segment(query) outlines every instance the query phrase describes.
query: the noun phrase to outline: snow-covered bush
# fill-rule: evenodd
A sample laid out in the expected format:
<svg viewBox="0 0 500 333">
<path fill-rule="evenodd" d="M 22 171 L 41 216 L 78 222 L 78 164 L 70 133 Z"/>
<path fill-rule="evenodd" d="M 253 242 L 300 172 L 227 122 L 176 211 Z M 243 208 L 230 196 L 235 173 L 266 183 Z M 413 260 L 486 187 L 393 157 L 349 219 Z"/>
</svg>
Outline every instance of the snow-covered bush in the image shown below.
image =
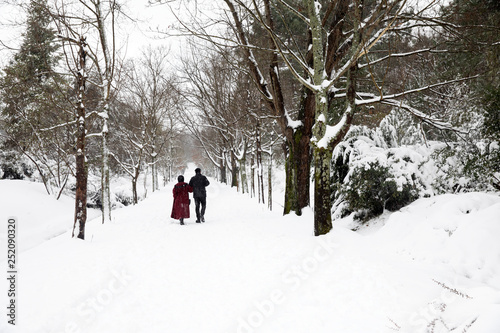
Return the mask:
<svg viewBox="0 0 500 333">
<path fill-rule="evenodd" d="M 452 192 L 485 191 L 500 190 L 500 88 L 491 88 L 478 106 L 464 112 L 460 107 L 455 113 L 464 113 L 468 115 L 467 121 L 457 121 L 455 124 L 461 132 L 453 142 L 449 142 L 440 149 L 436 151 L 433 157 L 442 172 L 435 185 L 441 193 Z"/>
<path fill-rule="evenodd" d="M 353 126 L 343 142 L 338 145 L 334 151 L 332 163 L 333 210 L 334 218 L 342 217 L 355 212 L 355 218 L 362 221 L 381 214 L 386 209 L 391 211 L 399 209 L 420 197 L 446 193 L 500 190 L 500 130 L 484 131 L 486 119 L 478 112 L 468 111 L 467 123 L 456 121 L 458 134 L 451 132 L 449 136 L 453 141 L 444 142 L 428 141 L 424 136 L 425 131 L 406 114 L 395 110 L 385 117 L 377 128 L 371 129 L 364 126 Z M 493 103 L 493 108 L 499 106 Z"/>
<path fill-rule="evenodd" d="M 481 140 L 476 142 L 468 142 L 464 141 L 455 143 L 450 143 L 437 150 L 433 156 L 440 171 L 438 176 L 435 181 L 434 186 L 440 193 L 482 191 L 500 190 L 500 148 L 498 142 Z"/>
<path fill-rule="evenodd" d="M 29 178 L 33 175 L 35 171 L 31 164 L 23 158 L 16 157 L 16 152 L 7 150 L 5 151 L 0 151 L 0 179 L 24 179 L 25 177 Z"/>
<path fill-rule="evenodd" d="M 391 167 L 381 165 L 377 160 L 364 165 L 355 167 L 350 175 L 349 183 L 340 190 L 340 194 L 344 196 L 344 198 L 348 204 L 346 208 L 350 211 L 356 212 L 355 219 L 364 220 L 374 217 L 383 213 L 385 209 L 390 211 L 394 211 L 399 209 L 415 200 L 418 196 L 415 186 L 404 180 L 400 187 L 391 173 Z"/>
<path fill-rule="evenodd" d="M 332 161 L 334 165 L 332 179 L 334 198 L 333 214 L 335 218 L 346 216 L 351 213 L 355 213 L 355 218 L 363 221 L 383 213 L 386 209 L 392 211 L 399 209 L 420 197 L 433 195 L 434 191 L 432 186 L 436 169 L 430 157 L 432 149 L 420 144 L 398 146 L 400 142 L 415 143 L 419 134 L 414 131 L 403 133 L 394 123 L 398 118 L 394 116 L 389 116 L 385 118 L 377 129 L 370 129 L 364 126 L 353 126 L 344 141 L 335 148 Z"/>
<path fill-rule="evenodd" d="M 120 208 L 124 206 L 133 205 L 133 199 L 130 191 L 113 191 L 111 196 L 111 200 L 112 208 Z M 88 196 L 87 207 L 89 208 L 102 209 L 102 191 L 100 188 L 96 191 L 88 190 Z"/>
</svg>

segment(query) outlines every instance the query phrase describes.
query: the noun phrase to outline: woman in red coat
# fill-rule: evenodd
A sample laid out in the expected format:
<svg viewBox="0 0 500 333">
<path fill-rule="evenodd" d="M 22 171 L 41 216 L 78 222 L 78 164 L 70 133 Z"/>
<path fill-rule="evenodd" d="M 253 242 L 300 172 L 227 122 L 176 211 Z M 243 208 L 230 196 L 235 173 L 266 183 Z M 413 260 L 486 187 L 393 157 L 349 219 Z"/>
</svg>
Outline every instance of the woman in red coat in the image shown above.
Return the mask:
<svg viewBox="0 0 500 333">
<path fill-rule="evenodd" d="M 193 192 L 193 188 L 188 184 L 184 182 L 184 178 L 182 175 L 178 177 L 178 183 L 174 186 L 173 191 L 174 200 L 172 209 L 171 218 L 178 219 L 180 220 L 180 224 L 184 226 L 184 218 L 190 218 L 190 212 L 189 207 L 190 201 L 189 196 L 189 192 Z"/>
</svg>

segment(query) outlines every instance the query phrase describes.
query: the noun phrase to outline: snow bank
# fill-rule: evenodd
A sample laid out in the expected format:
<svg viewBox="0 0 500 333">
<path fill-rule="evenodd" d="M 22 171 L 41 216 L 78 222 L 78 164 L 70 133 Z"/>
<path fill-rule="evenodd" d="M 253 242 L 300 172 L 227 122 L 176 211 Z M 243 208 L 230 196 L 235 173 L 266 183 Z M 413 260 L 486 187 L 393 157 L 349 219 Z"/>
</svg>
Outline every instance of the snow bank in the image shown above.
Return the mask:
<svg viewBox="0 0 500 333">
<path fill-rule="evenodd" d="M 48 240 L 64 233 L 72 229 L 74 221 L 74 199 L 63 195 L 58 201 L 54 196 L 49 196 L 41 183 L 17 180 L 0 180 L 0 206 L 1 204 L 0 217 L 1 221 L 7 221 L 7 218 L 12 216 L 17 218 L 19 229 L 18 233 L 19 241 L 19 250 L 24 251 L 40 244 Z M 95 210 L 89 210 L 88 213 L 89 219 L 101 214 Z M 6 228 L 1 228 L 0 235 L 2 241 L 6 239 Z"/>
<path fill-rule="evenodd" d="M 500 244 L 498 240 L 500 235 L 500 196 L 491 194 L 479 193 L 467 193 L 458 195 L 449 194 L 419 200 L 398 212 L 391 214 L 382 228 L 372 236 L 370 241 L 384 253 L 392 253 L 404 257 L 429 271 L 429 278 L 442 289 L 437 296 L 421 304 L 406 323 L 404 332 L 413 332 L 416 324 L 420 324 L 424 328 L 415 332 L 500 332 Z"/>
<path fill-rule="evenodd" d="M 500 243 L 498 239 L 500 232 L 500 201 L 497 195 L 478 193 L 467 193 L 459 195 L 449 194 L 420 200 L 398 212 L 391 214 L 386 224 L 375 236 L 381 244 L 386 243 L 388 247 L 399 253 L 403 253 L 413 259 L 446 266 L 459 275 L 491 286 L 500 290 Z"/>
</svg>

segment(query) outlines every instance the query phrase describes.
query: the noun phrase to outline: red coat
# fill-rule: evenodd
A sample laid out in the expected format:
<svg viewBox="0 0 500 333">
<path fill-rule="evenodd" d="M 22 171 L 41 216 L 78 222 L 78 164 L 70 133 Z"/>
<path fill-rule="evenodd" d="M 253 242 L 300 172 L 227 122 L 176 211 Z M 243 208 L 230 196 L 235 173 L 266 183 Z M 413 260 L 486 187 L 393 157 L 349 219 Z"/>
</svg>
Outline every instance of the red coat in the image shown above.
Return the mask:
<svg viewBox="0 0 500 333">
<path fill-rule="evenodd" d="M 172 209 L 171 218 L 177 219 L 184 218 L 190 218 L 189 201 L 189 192 L 193 192 L 193 188 L 188 184 L 184 182 L 179 182 L 174 186 L 173 191 L 174 200 Z"/>
</svg>

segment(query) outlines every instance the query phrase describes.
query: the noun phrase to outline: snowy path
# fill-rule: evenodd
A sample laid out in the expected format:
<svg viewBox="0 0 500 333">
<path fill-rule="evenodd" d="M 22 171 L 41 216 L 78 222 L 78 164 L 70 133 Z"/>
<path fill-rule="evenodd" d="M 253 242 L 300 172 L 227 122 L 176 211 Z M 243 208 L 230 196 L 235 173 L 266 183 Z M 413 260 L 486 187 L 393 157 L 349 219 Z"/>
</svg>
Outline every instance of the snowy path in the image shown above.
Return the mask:
<svg viewBox="0 0 500 333">
<path fill-rule="evenodd" d="M 497 319 L 500 312 L 500 289 L 499 270 L 486 265 L 491 272 L 476 279 L 468 279 L 439 260 L 410 257 L 428 252 L 406 253 L 404 247 L 396 251 L 407 237 L 401 230 L 361 235 L 339 226 L 327 236 L 312 237 L 312 216 L 309 210 L 302 219 L 292 216 L 282 217 L 280 211 L 268 212 L 265 207 L 225 186 L 211 182 L 205 224 L 195 224 L 192 217 L 183 227 L 169 217 L 172 204 L 171 186 L 152 194 L 138 205 L 114 211 L 113 223 L 101 226 L 99 217 L 89 222 L 85 242 L 75 240 L 64 234 L 22 253 L 20 261 L 18 330 L 10 330 L 4 321 L 0 323 L 0 332 L 242 332 L 348 332 L 395 332 L 427 332 L 430 322 L 435 321 L 435 332 L 447 332 L 436 318 L 460 332 L 475 318 L 483 319 L 484 330 L 473 331 L 474 325 L 467 333 L 493 333 L 500 323 Z M 473 302 L 447 291 L 432 279 L 476 296 Z M 490 209 L 489 217 L 500 212 L 500 199 L 483 209 Z M 444 303 L 452 309 L 447 312 L 435 310 Z M 500 252 L 494 247 L 492 258 Z M 396 234 L 394 241 L 389 236 Z"/>
</svg>

